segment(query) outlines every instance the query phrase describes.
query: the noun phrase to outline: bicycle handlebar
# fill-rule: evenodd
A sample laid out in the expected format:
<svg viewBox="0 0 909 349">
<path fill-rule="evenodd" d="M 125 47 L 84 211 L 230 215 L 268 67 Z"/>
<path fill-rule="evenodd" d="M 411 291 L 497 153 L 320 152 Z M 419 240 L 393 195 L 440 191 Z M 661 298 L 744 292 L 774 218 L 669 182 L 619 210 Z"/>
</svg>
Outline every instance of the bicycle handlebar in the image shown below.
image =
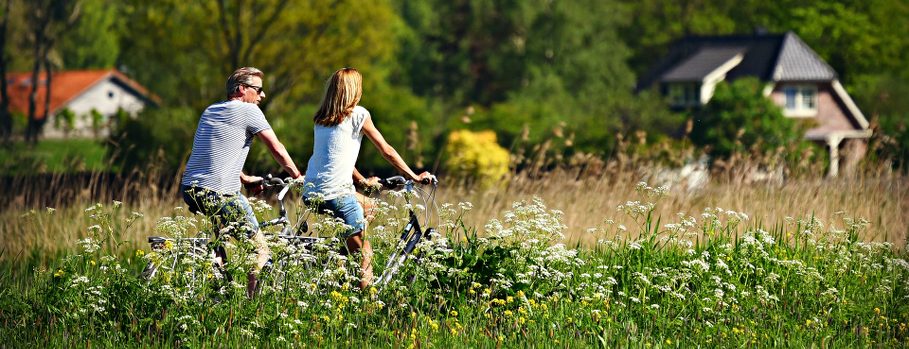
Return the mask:
<svg viewBox="0 0 909 349">
<path fill-rule="evenodd" d="M 266 175 L 261 177 L 264 179 L 254 182 L 250 183 L 250 185 L 263 185 L 266 189 L 270 189 L 276 187 L 283 187 L 287 185 L 291 180 L 289 177 L 285 180 L 277 177 L 273 177 L 270 173 Z"/>
<path fill-rule="evenodd" d="M 397 175 L 399 176 L 394 176 L 383 179 L 379 179 L 379 183 L 386 188 L 394 188 L 405 185 L 414 183 L 414 181 L 405 179 L 403 176 Z M 437 185 L 438 183 L 437 177 L 433 176 L 431 177 L 419 182 L 420 183 L 426 185 L 430 184 Z"/>
<path fill-rule="evenodd" d="M 263 180 L 251 184 L 257 185 L 261 184 L 267 189 L 280 189 L 285 187 L 294 182 L 290 177 L 283 179 L 267 174 L 268 175 L 262 176 Z M 392 189 L 416 183 L 415 181 L 406 179 L 405 177 L 399 175 L 388 177 L 383 179 L 379 179 L 379 184 L 388 189 Z M 438 185 L 437 177 L 433 176 L 431 177 L 419 182 L 420 183 L 426 185 Z"/>
<path fill-rule="evenodd" d="M 379 183 L 384 187 L 390 188 L 399 186 L 407 184 L 408 180 L 406 180 L 403 176 L 397 175 L 399 176 L 394 176 L 382 179 L 379 179 Z"/>
</svg>

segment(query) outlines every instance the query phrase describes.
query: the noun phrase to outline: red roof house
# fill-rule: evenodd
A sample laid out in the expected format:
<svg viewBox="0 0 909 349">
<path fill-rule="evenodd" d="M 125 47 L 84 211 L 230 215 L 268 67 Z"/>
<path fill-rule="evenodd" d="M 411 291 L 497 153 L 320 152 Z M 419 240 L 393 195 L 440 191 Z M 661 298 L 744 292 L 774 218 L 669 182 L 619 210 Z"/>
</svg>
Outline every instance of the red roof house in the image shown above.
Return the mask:
<svg viewBox="0 0 909 349">
<path fill-rule="evenodd" d="M 147 106 L 156 106 L 160 104 L 160 99 L 148 91 L 142 86 L 115 69 L 106 69 L 102 70 L 79 70 L 54 72 L 52 76 L 49 112 L 50 119 L 45 125 L 44 136 L 50 138 L 63 137 L 64 131 L 56 127 L 53 118 L 63 110 L 69 110 L 76 116 L 71 134 L 77 136 L 90 136 L 97 133 L 91 132 L 93 121 L 91 115 L 93 110 L 103 117 L 102 123 L 107 124 L 109 118 L 121 110 L 134 116 Z M 7 74 L 8 91 L 10 99 L 10 110 L 15 114 L 27 115 L 29 107 L 29 95 L 32 89 L 32 74 L 28 72 Z M 43 72 L 39 77 L 36 99 L 36 116 L 40 119 L 44 114 L 47 79 Z"/>
</svg>

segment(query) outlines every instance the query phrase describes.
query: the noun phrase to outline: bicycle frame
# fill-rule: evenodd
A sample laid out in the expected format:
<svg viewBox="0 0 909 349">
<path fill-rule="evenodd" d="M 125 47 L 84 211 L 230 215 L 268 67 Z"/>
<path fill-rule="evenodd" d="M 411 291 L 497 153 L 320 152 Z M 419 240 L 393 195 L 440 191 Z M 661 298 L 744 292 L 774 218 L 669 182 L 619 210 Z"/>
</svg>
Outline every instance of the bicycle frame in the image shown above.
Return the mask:
<svg viewBox="0 0 909 349">
<path fill-rule="evenodd" d="M 431 227 L 424 232 L 420 224 L 417 216 L 413 209 L 409 209 L 409 222 L 404 228 L 399 239 L 394 252 L 389 257 L 382 274 L 375 284 L 379 291 L 381 292 L 391 279 L 398 272 L 400 268 L 406 261 L 421 240 L 425 237 L 431 237 L 435 230 Z M 413 181 L 405 181 L 405 191 L 410 192 L 414 192 Z"/>
<path fill-rule="evenodd" d="M 169 260 L 170 268 L 174 269 L 179 261 L 182 254 L 187 254 L 201 256 L 212 259 L 213 262 L 218 263 L 218 256 L 215 248 L 211 246 L 210 239 L 205 237 L 199 238 L 169 238 L 154 236 L 147 238 L 152 251 L 159 251 L 164 250 L 168 241 L 172 242 L 177 251 L 173 258 Z M 143 270 L 142 277 L 147 280 L 153 278 L 157 273 L 160 266 L 150 261 Z M 188 242 L 188 244 L 183 243 Z"/>
<path fill-rule="evenodd" d="M 387 284 L 391 280 L 410 257 L 420 241 L 434 233 L 436 229 L 430 228 L 424 231 L 415 210 L 409 209 L 409 220 L 402 231 L 394 250 L 389 257 L 382 274 L 375 284 L 381 292 Z M 282 180 L 269 178 L 266 182 L 267 186 L 283 186 L 277 197 L 279 209 L 279 217 L 261 224 L 262 227 L 270 226 L 279 224 L 283 225 L 282 231 L 279 237 L 284 239 L 293 240 L 304 239 L 303 245 L 309 245 L 316 242 L 321 238 L 298 236 L 293 230 L 288 219 L 284 200 L 287 194 L 296 183 L 292 181 L 286 184 Z M 379 181 L 386 187 L 398 187 L 403 186 L 403 192 L 414 193 L 416 189 L 413 181 L 407 180 L 400 176 L 394 176 Z M 306 230 L 305 221 L 300 223 L 302 230 Z M 409 197 L 405 196 L 406 201 L 410 203 Z M 434 201 L 434 189 L 431 196 Z M 434 188 L 437 183 L 433 181 Z"/>
</svg>

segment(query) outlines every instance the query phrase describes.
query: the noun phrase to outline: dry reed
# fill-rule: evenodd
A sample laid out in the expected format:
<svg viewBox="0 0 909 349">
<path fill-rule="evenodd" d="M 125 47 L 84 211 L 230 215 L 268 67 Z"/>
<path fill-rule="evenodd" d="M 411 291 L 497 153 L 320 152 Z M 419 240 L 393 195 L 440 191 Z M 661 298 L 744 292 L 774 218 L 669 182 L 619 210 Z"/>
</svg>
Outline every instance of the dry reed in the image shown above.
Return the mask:
<svg viewBox="0 0 909 349">
<path fill-rule="evenodd" d="M 711 182 L 701 189 L 689 192 L 682 186 L 672 187 L 656 208 L 664 224 L 678 221 L 677 213 L 698 217 L 705 207 L 717 207 L 748 213 L 751 223 L 769 226 L 783 222 L 788 216 L 797 218 L 813 216 L 828 224 L 840 226 L 844 217 L 865 218 L 870 222 L 870 228 L 862 238 L 871 241 L 889 241 L 899 248 L 905 247 L 909 221 L 909 183 L 905 177 L 873 177 L 869 176 L 837 179 L 794 179 L 781 184 L 759 183 Z M 614 219 L 616 223 L 632 227 L 634 223 L 615 209 L 626 201 L 639 199 L 633 187 L 648 176 L 634 171 L 625 171 L 600 177 L 579 176 L 577 171 L 557 169 L 543 175 L 537 174 L 533 179 L 523 175 L 515 176 L 502 188 L 480 192 L 464 187 L 441 187 L 438 192 L 438 201 L 454 203 L 465 201 L 473 203 L 474 209 L 466 218 L 467 225 L 481 228 L 489 219 L 498 218 L 516 201 L 538 197 L 544 200 L 549 208 L 564 211 L 567 241 L 589 243 L 591 238 L 585 232 L 592 227 L 602 227 L 605 219 Z M 54 202 L 51 210 L 44 208 L 25 209 L 10 207 L 0 214 L 0 258 L 19 258 L 37 253 L 48 254 L 73 247 L 77 241 L 88 234 L 86 228 L 91 225 L 83 210 L 99 201 L 110 207 L 115 199 L 124 201 L 123 207 L 115 211 L 118 218 L 125 219 L 133 210 L 145 214 L 121 238 L 134 244 L 128 248 L 142 247 L 147 236 L 154 235 L 154 226 L 158 218 L 174 214 L 174 208 L 183 205 L 173 187 L 164 191 L 159 187 L 149 186 L 144 189 L 122 192 L 128 197 L 110 198 L 103 187 L 97 189 L 101 195 L 86 193 L 68 202 Z"/>
<path fill-rule="evenodd" d="M 909 224 L 909 184 L 906 177 L 880 178 L 801 179 L 789 180 L 783 184 L 730 182 L 723 183 L 713 182 L 698 190 L 690 191 L 679 185 L 671 188 L 666 196 L 658 202 L 656 213 L 662 218 L 662 223 L 678 222 L 678 213 L 696 217 L 707 207 L 719 207 L 748 214 L 750 223 L 768 226 L 784 222 L 787 217 L 802 218 L 813 216 L 830 225 L 841 226 L 844 217 L 863 218 L 869 221 L 870 225 L 863 239 L 870 241 L 887 241 L 899 248 L 905 247 Z M 578 178 L 574 172 L 558 170 L 543 177 L 532 179 L 520 176 L 512 179 L 507 188 L 497 191 L 477 192 L 464 188 L 456 188 L 443 191 L 439 199 L 448 202 L 469 201 L 474 204 L 474 211 L 468 219 L 468 225 L 481 226 L 491 218 L 501 217 L 501 213 L 509 209 L 514 201 L 538 197 L 544 200 L 548 207 L 563 211 L 569 241 L 587 243 L 592 237 L 586 236 L 587 228 L 602 227 L 605 219 L 612 219 L 631 228 L 635 223 L 616 210 L 617 206 L 627 201 L 641 199 L 634 189 L 639 181 L 645 180 L 647 176 L 624 173 L 612 176 Z"/>
</svg>

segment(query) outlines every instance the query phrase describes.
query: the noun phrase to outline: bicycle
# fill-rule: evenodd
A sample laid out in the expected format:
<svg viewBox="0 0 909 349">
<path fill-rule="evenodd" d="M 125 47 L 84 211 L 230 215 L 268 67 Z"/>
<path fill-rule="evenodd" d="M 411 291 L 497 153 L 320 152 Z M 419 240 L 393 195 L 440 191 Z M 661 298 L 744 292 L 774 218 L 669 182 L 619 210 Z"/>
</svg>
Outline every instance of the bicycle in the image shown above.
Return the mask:
<svg viewBox="0 0 909 349">
<path fill-rule="evenodd" d="M 219 280 L 224 279 L 228 282 L 232 281 L 231 274 L 226 270 L 227 254 L 223 246 L 208 236 L 215 235 L 204 231 L 193 237 L 179 237 L 175 238 L 160 236 L 152 236 L 147 239 L 153 253 L 148 255 L 148 261 L 141 274 L 142 279 L 151 280 L 155 278 L 163 267 L 172 271 L 181 270 L 188 274 L 191 287 L 195 284 L 199 275 L 206 275 Z M 290 233 L 289 221 L 283 200 L 288 191 L 283 189 L 279 194 L 280 213 L 278 217 L 260 224 L 260 228 L 276 225 L 281 225 L 285 227 L 277 238 L 293 241 L 297 244 L 310 245 L 318 239 L 298 236 Z M 285 181 L 269 176 L 261 184 L 268 190 L 284 187 Z M 163 261 L 150 258 L 156 255 L 166 255 Z M 189 268 L 179 268 L 184 264 L 189 264 Z M 202 260 L 202 268 L 193 268 L 198 265 Z"/>
<path fill-rule="evenodd" d="M 277 288 L 286 282 L 286 271 L 301 265 L 307 268 L 315 268 L 316 258 L 312 249 L 317 246 L 324 246 L 328 238 L 309 235 L 308 219 L 313 210 L 303 210 L 302 217 L 292 222 L 289 218 L 285 202 L 290 193 L 303 185 L 302 181 L 288 180 L 267 176 L 262 185 L 269 191 L 277 190 L 278 217 L 261 223 L 260 228 L 263 232 L 267 227 L 280 226 L 280 232 L 266 235 L 266 239 L 280 242 L 291 248 L 292 253 L 272 255 L 272 259 L 262 271 L 270 276 L 264 284 Z M 171 270 L 176 270 L 179 263 L 187 258 L 194 260 L 209 260 L 203 266 L 202 270 L 189 269 L 190 279 L 195 281 L 198 275 L 210 275 L 214 278 L 231 280 L 230 273 L 225 270 L 226 252 L 202 232 L 201 237 L 175 238 L 156 236 L 148 237 L 153 252 L 172 251 L 166 261 Z M 410 258 L 421 258 L 412 254 L 419 243 L 434 234 L 435 228 L 428 228 L 424 230 L 414 209 L 408 208 L 408 223 L 404 226 L 381 275 L 374 284 L 380 292 Z M 393 176 L 379 181 L 383 188 L 389 191 L 402 193 L 408 205 L 412 197 L 422 198 L 424 207 L 435 207 L 435 192 L 438 184 L 435 180 L 431 182 L 432 188 L 428 195 L 412 181 L 399 176 Z M 157 263 L 151 258 L 141 274 L 147 281 L 155 278 L 164 263 Z M 429 222 L 432 217 L 428 209 L 423 222 Z M 330 258 L 322 264 L 322 269 L 334 261 Z"/>
<path fill-rule="evenodd" d="M 414 209 L 411 205 L 408 211 L 408 222 L 401 231 L 394 249 L 388 259 L 382 274 L 377 280 L 374 285 L 380 293 L 391 279 L 396 275 L 407 260 L 412 257 L 419 259 L 419 255 L 414 256 L 413 252 L 421 241 L 432 236 L 435 232 L 434 227 L 424 230 Z M 283 186 L 277 197 L 280 217 L 262 224 L 263 227 L 278 225 L 283 225 L 281 234 L 276 235 L 280 240 L 297 247 L 307 247 L 316 246 L 324 242 L 327 238 L 306 236 L 301 235 L 309 232 L 308 222 L 313 210 L 306 210 L 303 217 L 294 225 L 287 218 L 287 212 L 284 202 L 286 195 L 302 182 L 289 181 L 285 183 L 281 181 L 272 179 L 272 185 Z M 439 182 L 435 180 L 426 183 L 432 185 L 432 189 L 428 194 L 420 188 L 415 185 L 416 183 L 401 176 L 395 176 L 378 180 L 383 190 L 402 193 L 405 200 L 409 205 L 412 197 L 422 198 L 423 207 L 435 207 L 435 191 Z M 278 275 L 273 280 L 282 280 L 288 266 L 302 262 L 312 264 L 314 256 L 304 254 L 285 258 L 278 258 L 271 264 L 272 272 Z M 430 210 L 427 210 L 423 222 L 429 222 L 431 218 Z M 332 261 L 327 261 L 323 268 Z"/>
</svg>

